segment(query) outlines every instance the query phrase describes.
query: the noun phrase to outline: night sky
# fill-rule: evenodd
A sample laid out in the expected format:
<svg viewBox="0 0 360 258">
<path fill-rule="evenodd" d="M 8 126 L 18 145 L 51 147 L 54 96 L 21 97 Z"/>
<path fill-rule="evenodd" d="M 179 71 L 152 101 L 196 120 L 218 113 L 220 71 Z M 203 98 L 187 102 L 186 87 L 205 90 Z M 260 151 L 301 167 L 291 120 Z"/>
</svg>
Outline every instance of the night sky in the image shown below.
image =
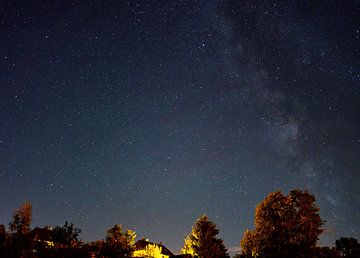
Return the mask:
<svg viewBox="0 0 360 258">
<path fill-rule="evenodd" d="M 360 237 L 360 1 L 209 1 L 55 1 L 0 1 L 0 223 L 8 224 L 14 210 L 25 200 L 30 200 L 33 206 L 33 226 L 60 225 L 67 219 L 82 229 L 81 239 L 86 240 L 103 239 L 107 229 L 118 223 L 137 231 L 138 238 L 146 237 L 153 241 L 161 241 L 175 253 L 182 247 L 184 238 L 197 218 L 204 213 L 217 224 L 228 248 L 238 247 L 245 228 L 253 228 L 254 207 L 270 192 L 281 189 L 285 192 L 295 188 L 305 188 L 315 195 L 326 223 L 320 244 L 331 245 L 341 236 Z"/>
</svg>

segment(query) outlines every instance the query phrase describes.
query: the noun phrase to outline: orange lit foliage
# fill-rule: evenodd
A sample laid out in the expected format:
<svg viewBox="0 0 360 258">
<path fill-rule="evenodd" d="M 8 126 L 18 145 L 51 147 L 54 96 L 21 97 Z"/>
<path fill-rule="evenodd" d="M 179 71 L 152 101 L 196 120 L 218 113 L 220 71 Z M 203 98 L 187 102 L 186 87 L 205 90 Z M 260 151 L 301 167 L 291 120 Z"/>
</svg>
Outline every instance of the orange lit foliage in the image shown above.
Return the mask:
<svg viewBox="0 0 360 258">
<path fill-rule="evenodd" d="M 12 257 L 16 257 L 20 255 L 22 251 L 30 247 L 30 241 L 28 240 L 28 236 L 30 231 L 30 227 L 32 219 L 32 206 L 30 202 L 24 202 L 19 209 L 14 212 L 12 221 L 9 224 L 10 233 L 9 236 L 9 248 Z"/>
<path fill-rule="evenodd" d="M 122 230 L 122 226 L 120 225 L 114 225 L 114 227 L 110 228 L 107 232 L 104 250 L 105 254 L 105 256 L 114 257 L 130 257 L 132 252 L 133 252 L 135 241 L 136 236 L 136 232 L 135 232 L 131 230 L 126 230 L 124 233 Z"/>
<path fill-rule="evenodd" d="M 9 228 L 12 234 L 13 233 L 14 233 L 18 235 L 24 235 L 30 232 L 30 227 L 32 219 L 32 206 L 30 202 L 24 202 L 21 207 L 17 210 L 14 213 L 12 222 L 9 224 Z"/>
<path fill-rule="evenodd" d="M 298 257 L 298 255 L 309 253 L 311 249 L 315 246 L 322 231 L 321 227 L 324 223 L 321 219 L 319 213 L 319 209 L 315 204 L 315 197 L 306 191 L 296 190 L 292 190 L 288 196 L 283 195 L 281 191 L 271 193 L 256 207 L 255 222 L 255 230 L 251 231 L 246 231 L 241 242 L 241 246 L 244 254 L 256 256 L 277 257 L 282 257 L 289 254 L 292 257 Z"/>
</svg>

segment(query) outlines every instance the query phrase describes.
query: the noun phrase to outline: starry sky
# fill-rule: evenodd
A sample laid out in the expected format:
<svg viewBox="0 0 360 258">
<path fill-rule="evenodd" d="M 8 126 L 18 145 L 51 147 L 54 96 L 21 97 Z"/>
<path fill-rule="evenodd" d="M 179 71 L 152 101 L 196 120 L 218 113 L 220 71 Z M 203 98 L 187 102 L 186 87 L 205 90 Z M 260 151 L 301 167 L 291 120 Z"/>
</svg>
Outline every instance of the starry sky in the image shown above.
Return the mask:
<svg viewBox="0 0 360 258">
<path fill-rule="evenodd" d="M 14 211 L 25 199 L 33 203 L 33 226 L 60 225 L 67 219 L 82 229 L 81 239 L 92 240 L 104 238 L 106 230 L 115 224 L 136 230 L 139 238 L 145 237 L 162 242 L 175 253 L 182 247 L 184 238 L 197 218 L 205 212 L 217 225 L 228 249 L 235 250 L 245 229 L 253 227 L 254 207 L 271 191 L 305 188 L 315 195 L 326 223 L 320 244 L 331 245 L 341 236 L 360 237 L 360 1 L 237 1 L 233 0 L 165 1 L 0 1 L 0 223 L 8 224 Z"/>
</svg>

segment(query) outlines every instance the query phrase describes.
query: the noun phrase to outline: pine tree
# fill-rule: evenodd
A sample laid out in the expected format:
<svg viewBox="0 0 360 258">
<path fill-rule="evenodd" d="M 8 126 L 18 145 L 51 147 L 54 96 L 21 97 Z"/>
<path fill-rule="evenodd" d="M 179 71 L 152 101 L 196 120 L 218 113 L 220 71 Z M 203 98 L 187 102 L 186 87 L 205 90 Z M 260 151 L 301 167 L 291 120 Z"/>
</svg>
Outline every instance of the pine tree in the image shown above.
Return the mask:
<svg viewBox="0 0 360 258">
<path fill-rule="evenodd" d="M 219 231 L 214 223 L 209 220 L 205 214 L 197 220 L 192 228 L 192 233 L 185 238 L 184 248 L 182 250 L 182 254 L 189 254 L 195 257 L 202 258 L 211 258 L 216 257 L 218 258 L 229 257 L 226 249 L 222 239 L 217 238 Z"/>
</svg>

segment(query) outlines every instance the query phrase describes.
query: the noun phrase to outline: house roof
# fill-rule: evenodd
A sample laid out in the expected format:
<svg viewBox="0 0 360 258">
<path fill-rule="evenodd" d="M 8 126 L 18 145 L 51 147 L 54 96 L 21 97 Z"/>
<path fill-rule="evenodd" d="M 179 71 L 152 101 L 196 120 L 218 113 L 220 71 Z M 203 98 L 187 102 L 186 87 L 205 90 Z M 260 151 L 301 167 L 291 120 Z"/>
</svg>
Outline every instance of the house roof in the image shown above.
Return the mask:
<svg viewBox="0 0 360 258">
<path fill-rule="evenodd" d="M 38 240 L 49 241 L 49 240 L 51 241 L 53 237 L 53 233 L 52 230 L 47 227 L 42 228 L 36 227 L 30 233 L 30 237 L 34 240 Z"/>
</svg>

